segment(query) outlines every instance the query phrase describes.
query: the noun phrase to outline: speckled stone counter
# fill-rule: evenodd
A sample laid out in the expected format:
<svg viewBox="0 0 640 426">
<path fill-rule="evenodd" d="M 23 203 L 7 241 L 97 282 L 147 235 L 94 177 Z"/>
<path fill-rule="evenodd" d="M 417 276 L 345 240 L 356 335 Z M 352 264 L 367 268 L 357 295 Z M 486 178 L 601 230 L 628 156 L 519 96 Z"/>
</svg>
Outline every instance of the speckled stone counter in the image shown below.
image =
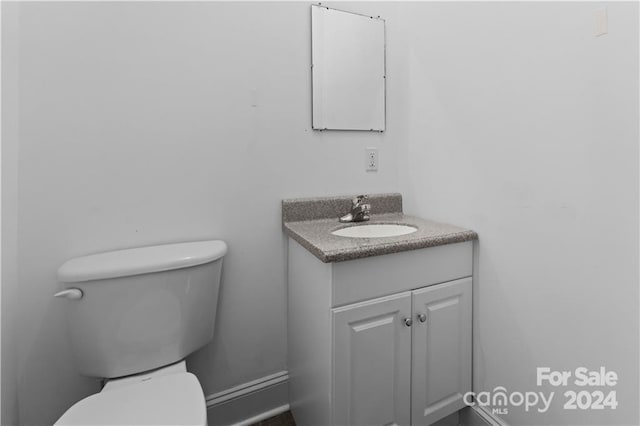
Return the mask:
<svg viewBox="0 0 640 426">
<path fill-rule="evenodd" d="M 351 223 L 340 223 L 337 218 L 349 212 L 352 197 L 331 197 L 283 200 L 283 228 L 288 235 L 325 263 L 337 262 L 461 242 L 473 240 L 479 238 L 474 231 L 447 224 L 427 220 L 403 214 L 401 194 L 377 194 L 369 196 L 372 214 L 369 222 Z M 338 229 L 363 224 L 398 224 L 414 226 L 418 231 L 406 235 L 377 238 L 354 238 L 335 236 L 330 233 Z"/>
</svg>

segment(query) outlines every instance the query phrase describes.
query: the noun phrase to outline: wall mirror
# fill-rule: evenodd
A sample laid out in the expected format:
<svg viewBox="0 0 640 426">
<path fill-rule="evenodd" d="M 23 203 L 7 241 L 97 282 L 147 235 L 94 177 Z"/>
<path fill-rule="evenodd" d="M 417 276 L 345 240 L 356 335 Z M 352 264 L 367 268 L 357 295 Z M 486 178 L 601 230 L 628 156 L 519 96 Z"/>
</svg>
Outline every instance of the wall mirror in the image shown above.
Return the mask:
<svg viewBox="0 0 640 426">
<path fill-rule="evenodd" d="M 385 64 L 385 23 L 383 19 L 329 8 L 319 5 L 311 5 L 312 23 L 312 128 L 318 130 L 352 130 L 385 131 L 385 89 L 386 85 Z"/>
</svg>

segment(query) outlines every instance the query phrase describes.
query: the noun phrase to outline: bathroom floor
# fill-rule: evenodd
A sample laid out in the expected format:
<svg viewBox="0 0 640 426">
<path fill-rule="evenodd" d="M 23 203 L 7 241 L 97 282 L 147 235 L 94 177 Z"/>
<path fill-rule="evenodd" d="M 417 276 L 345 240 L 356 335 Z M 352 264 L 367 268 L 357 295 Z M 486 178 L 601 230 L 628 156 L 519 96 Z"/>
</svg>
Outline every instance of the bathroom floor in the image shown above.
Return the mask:
<svg viewBox="0 0 640 426">
<path fill-rule="evenodd" d="M 254 424 L 251 426 L 295 426 L 296 424 L 292 415 L 290 411 L 281 414 L 264 420 L 260 422 Z"/>
</svg>

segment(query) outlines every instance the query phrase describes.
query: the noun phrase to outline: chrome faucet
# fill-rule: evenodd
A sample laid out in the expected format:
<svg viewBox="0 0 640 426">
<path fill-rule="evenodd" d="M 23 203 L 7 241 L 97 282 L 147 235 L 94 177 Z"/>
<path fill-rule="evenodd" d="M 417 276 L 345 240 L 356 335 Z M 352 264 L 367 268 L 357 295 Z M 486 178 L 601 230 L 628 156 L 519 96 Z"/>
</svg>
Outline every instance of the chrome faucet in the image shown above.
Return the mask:
<svg viewBox="0 0 640 426">
<path fill-rule="evenodd" d="M 339 218 L 339 221 L 344 223 L 347 222 L 355 222 L 368 221 L 370 218 L 370 205 L 368 202 L 368 195 L 361 195 L 356 197 L 352 201 L 352 205 L 351 212 Z"/>
</svg>

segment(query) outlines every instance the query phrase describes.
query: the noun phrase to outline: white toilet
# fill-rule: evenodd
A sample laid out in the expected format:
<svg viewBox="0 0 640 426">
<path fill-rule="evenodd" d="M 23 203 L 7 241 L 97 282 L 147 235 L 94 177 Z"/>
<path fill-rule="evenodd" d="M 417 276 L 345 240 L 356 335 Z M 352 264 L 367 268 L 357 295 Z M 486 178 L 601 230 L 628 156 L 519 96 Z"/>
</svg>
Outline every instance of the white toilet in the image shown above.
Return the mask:
<svg viewBox="0 0 640 426">
<path fill-rule="evenodd" d="M 202 241 L 137 248 L 98 254 L 69 260 L 58 269 L 58 278 L 67 288 L 54 296 L 67 298 L 68 326 L 79 372 L 83 375 L 107 379 L 103 390 L 78 402 L 68 409 L 55 424 L 60 425 L 196 425 L 203 426 L 207 424 L 205 396 L 197 378 L 186 370 L 185 357 L 210 342 L 213 336 L 222 262 L 228 246 L 222 241 Z"/>
</svg>

